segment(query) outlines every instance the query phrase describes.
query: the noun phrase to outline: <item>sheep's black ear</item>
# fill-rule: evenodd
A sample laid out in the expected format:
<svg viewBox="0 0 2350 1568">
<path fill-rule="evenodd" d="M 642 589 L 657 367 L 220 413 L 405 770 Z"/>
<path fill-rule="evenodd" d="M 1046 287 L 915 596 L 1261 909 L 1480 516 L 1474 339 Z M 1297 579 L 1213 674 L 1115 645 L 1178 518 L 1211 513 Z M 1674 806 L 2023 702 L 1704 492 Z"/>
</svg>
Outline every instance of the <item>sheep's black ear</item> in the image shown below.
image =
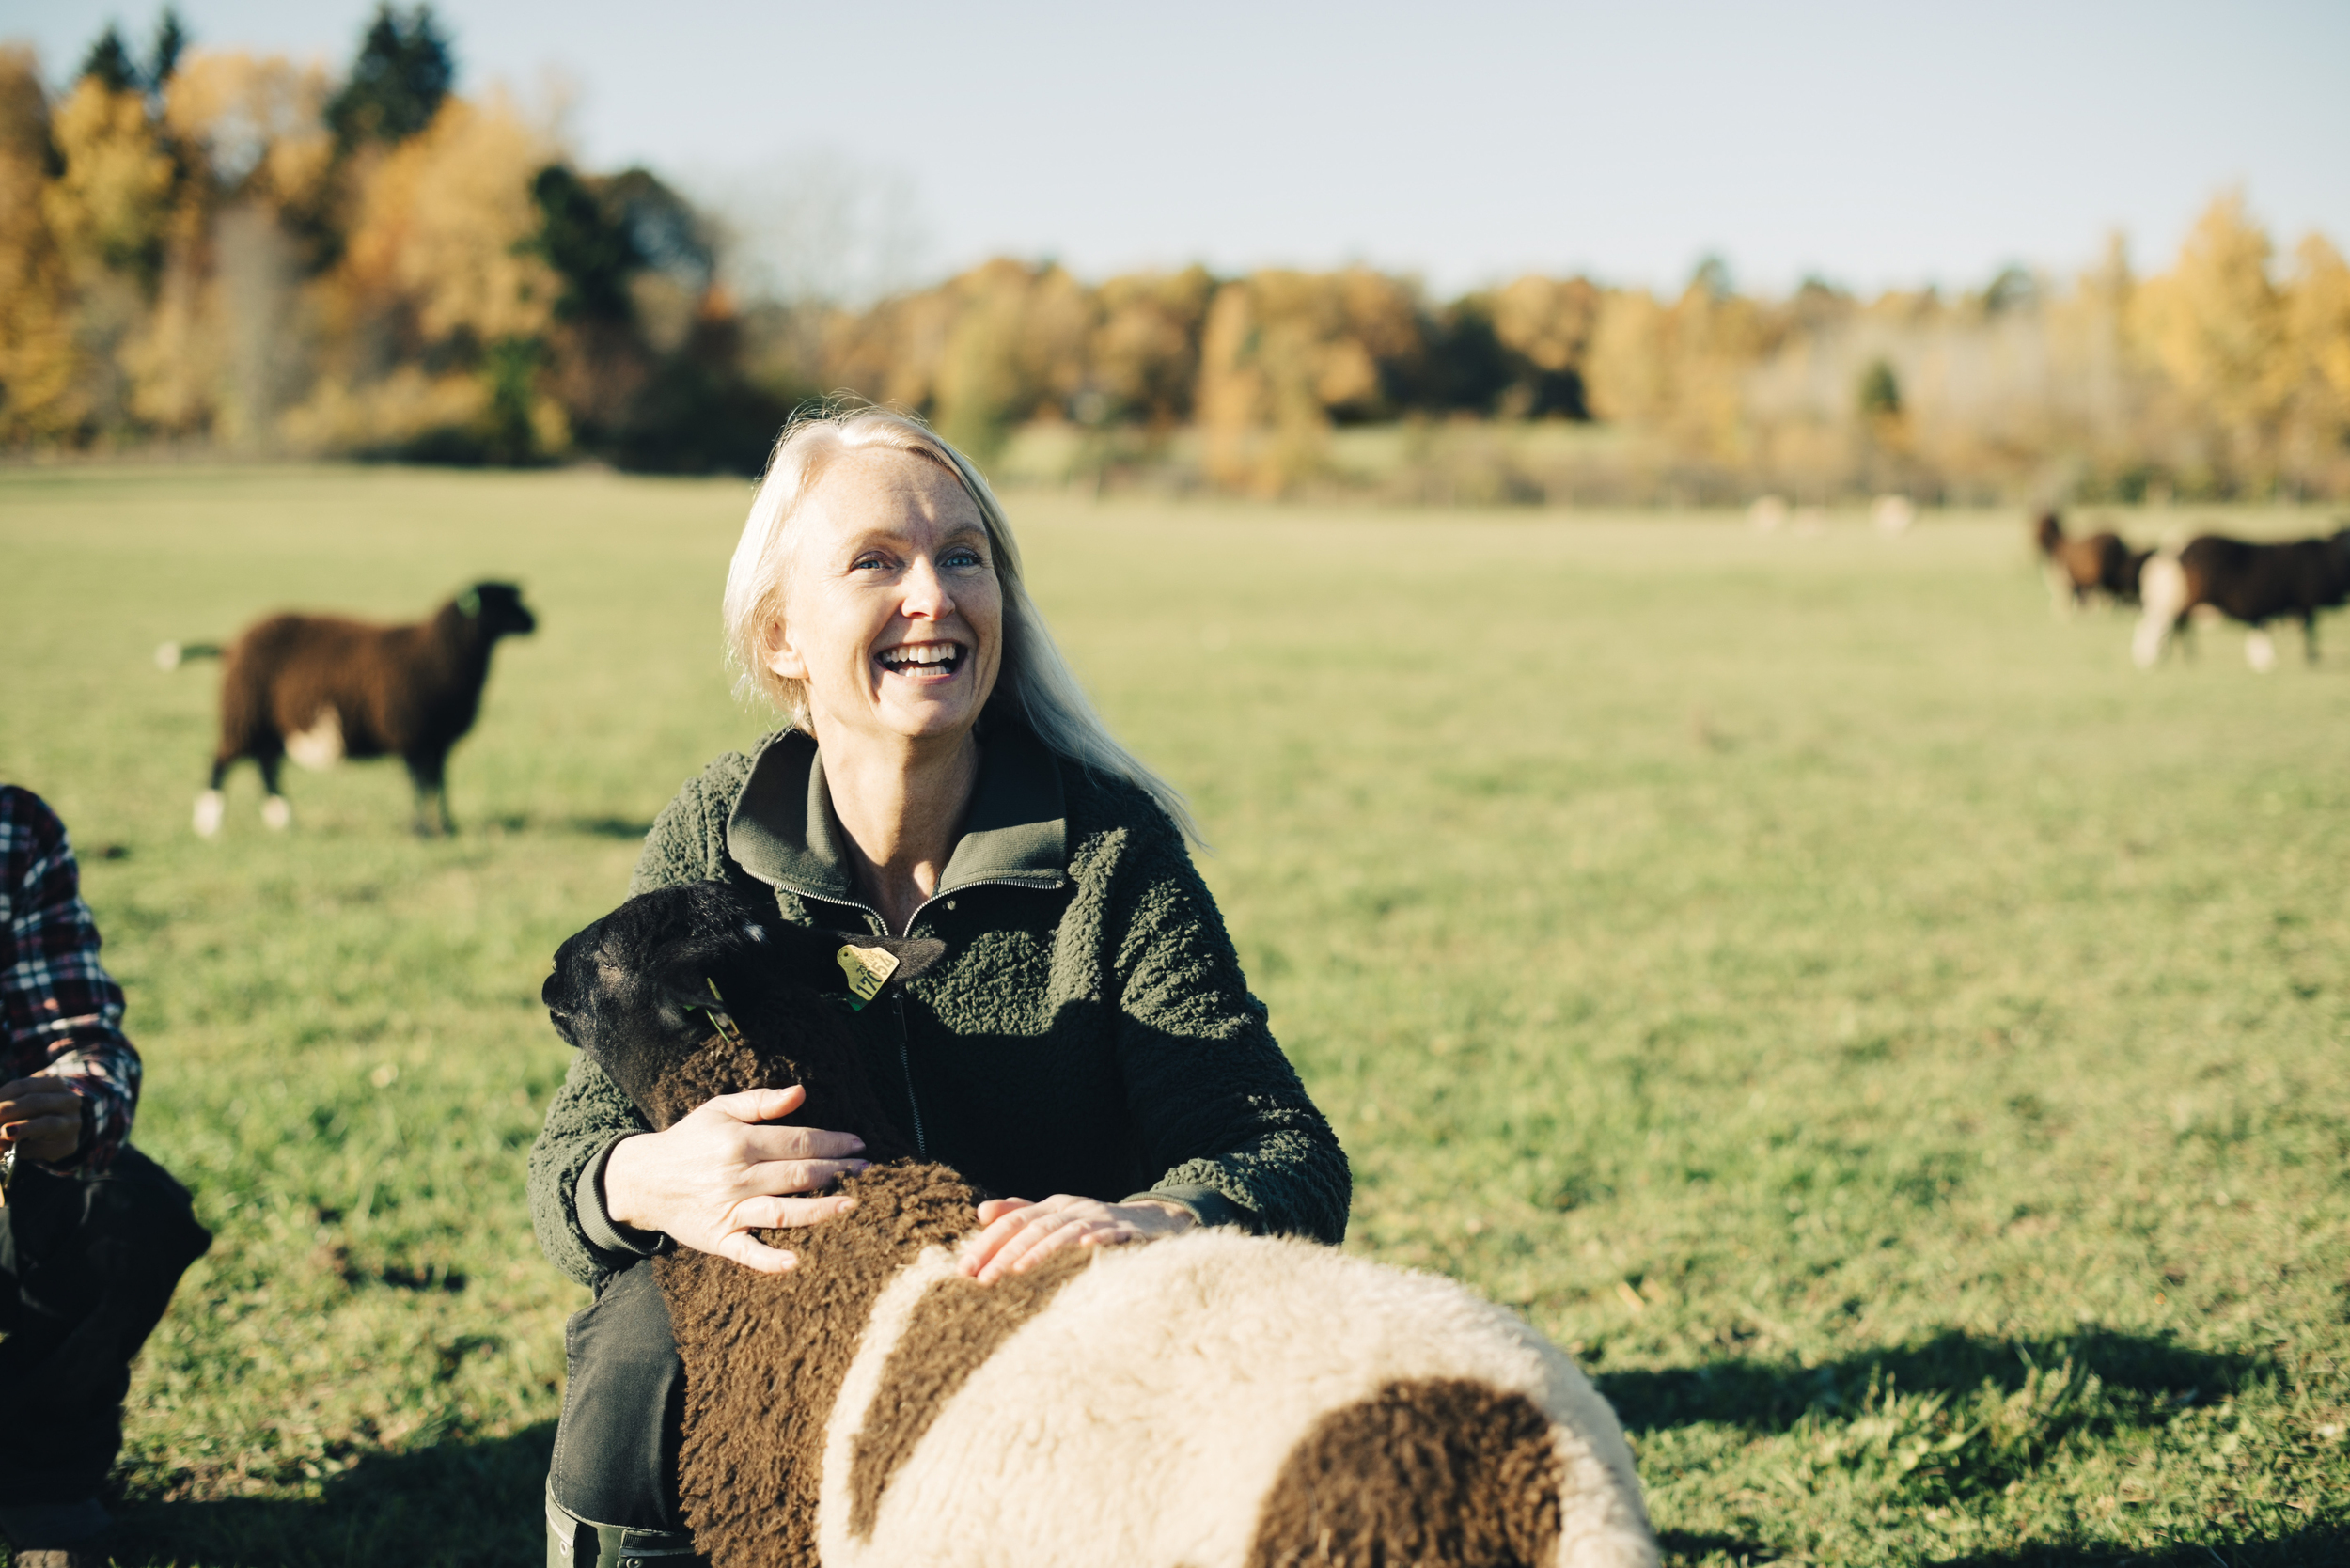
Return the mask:
<svg viewBox="0 0 2350 1568">
<path fill-rule="evenodd" d="M 754 977 L 747 975 L 729 954 L 704 942 L 681 942 L 655 961 L 650 988 L 650 999 L 663 1029 L 674 1040 L 698 1040 L 712 1032 L 711 1012 L 732 1013 L 756 1002 Z"/>
<path fill-rule="evenodd" d="M 697 1041 L 709 1035 L 715 1027 L 711 1017 L 714 1013 L 732 1014 L 732 1009 L 720 991 L 705 976 L 699 984 L 673 981 L 663 983 L 658 989 L 657 1010 L 664 1028 L 676 1041 Z"/>
</svg>

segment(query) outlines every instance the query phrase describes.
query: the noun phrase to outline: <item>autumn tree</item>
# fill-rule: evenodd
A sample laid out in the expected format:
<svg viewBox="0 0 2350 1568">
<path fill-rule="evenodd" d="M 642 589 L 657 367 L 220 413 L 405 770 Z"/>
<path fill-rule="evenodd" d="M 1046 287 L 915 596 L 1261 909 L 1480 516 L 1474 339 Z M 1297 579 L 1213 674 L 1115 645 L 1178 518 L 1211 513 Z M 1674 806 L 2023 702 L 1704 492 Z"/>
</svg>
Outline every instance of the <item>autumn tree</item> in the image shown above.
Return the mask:
<svg viewBox="0 0 2350 1568">
<path fill-rule="evenodd" d="M 1511 418 L 1559 416 L 1576 420 L 1590 418 L 1586 368 L 1602 297 L 1601 290 L 1583 277 L 1556 279 L 1529 274 L 1480 298 L 1506 360 L 1509 382 L 1495 411 Z"/>
<path fill-rule="evenodd" d="M 2325 237 L 2312 233 L 2298 244 L 2283 304 L 2288 368 L 2283 374 L 2290 387 L 2287 464 L 2297 483 L 2340 494 L 2350 486 L 2350 266 Z"/>
<path fill-rule="evenodd" d="M 11 447 L 74 440 L 85 432 L 91 412 L 74 339 L 72 288 L 68 270 L 48 221 L 43 194 L 50 147 L 48 101 L 31 51 L 13 45 L 0 45 L 0 442 Z"/>
<path fill-rule="evenodd" d="M 1214 282 L 1204 268 L 1196 265 L 1178 273 L 1136 273 L 1108 279 L 1095 291 L 1096 321 L 1089 347 L 1085 389 L 1100 401 L 1088 406 L 1086 423 L 1131 422 L 1162 431 L 1189 420 L 1199 373 L 1201 337 Z"/>
<path fill-rule="evenodd" d="M 1206 441 L 1207 470 L 1216 482 L 1260 494 L 1277 494 L 1320 472 L 1325 462 L 1328 430 L 1334 421 L 1360 421 L 1398 412 L 1391 390 L 1418 376 L 1424 364 L 1426 338 L 1418 298 L 1403 283 L 1363 267 L 1330 274 L 1266 270 L 1229 283 L 1216 292 L 1204 325 L 1197 410 Z"/>
<path fill-rule="evenodd" d="M 1678 298 L 1665 305 L 1644 290 L 1609 293 L 1599 309 L 1590 353 L 1590 403 L 1597 416 L 1656 435 L 1695 462 L 1735 466 L 1747 456 L 1751 432 L 1746 417 L 1743 384 L 1772 344 L 1773 336 L 1756 301 L 1731 290 L 1718 262 L 1703 263 Z"/>
<path fill-rule="evenodd" d="M 378 8 L 345 83 L 326 107 L 326 118 L 339 144 L 346 149 L 368 142 L 397 143 L 422 133 L 431 122 L 454 85 L 455 66 L 447 39 L 426 4 L 403 14 L 385 3 Z"/>
<path fill-rule="evenodd" d="M 2223 444 L 2218 457 L 2242 478 L 2262 467 L 2275 443 L 2276 424 L 2291 389 L 2283 305 L 2270 276 L 2271 241 L 2247 212 L 2239 192 L 2217 198 L 2195 226 L 2170 274 L 2150 280 L 2140 295 L 2143 330 L 2172 385 L 2211 422 Z"/>
</svg>

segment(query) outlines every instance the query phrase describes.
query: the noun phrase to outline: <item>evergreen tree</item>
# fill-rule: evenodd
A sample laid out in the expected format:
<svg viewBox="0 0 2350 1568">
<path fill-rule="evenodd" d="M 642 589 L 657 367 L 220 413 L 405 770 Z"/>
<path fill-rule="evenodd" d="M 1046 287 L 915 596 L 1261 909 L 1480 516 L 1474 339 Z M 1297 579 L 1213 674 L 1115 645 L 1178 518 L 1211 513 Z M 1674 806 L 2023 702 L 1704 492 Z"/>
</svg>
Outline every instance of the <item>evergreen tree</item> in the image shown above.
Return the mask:
<svg viewBox="0 0 2350 1568">
<path fill-rule="evenodd" d="M 149 94 L 159 93 L 174 73 L 189 39 L 175 10 L 167 7 L 162 13 L 149 64 L 142 70 L 124 42 L 117 26 L 110 24 L 91 48 L 79 73 L 82 78 L 93 78 L 111 92 L 134 91 Z"/>
<path fill-rule="evenodd" d="M 540 231 L 530 244 L 564 279 L 565 288 L 555 307 L 558 320 L 627 322 L 633 314 L 628 284 L 630 274 L 646 264 L 630 230 L 568 166 L 555 163 L 542 168 L 533 180 L 530 191 L 542 217 Z"/>
<path fill-rule="evenodd" d="M 110 92 L 140 90 L 143 86 L 141 75 L 117 27 L 110 24 L 88 53 L 80 73 L 81 78 L 94 79 Z"/>
<path fill-rule="evenodd" d="M 1856 391 L 1856 401 L 1860 412 L 1865 416 L 1877 418 L 1888 418 L 1899 416 L 1904 406 L 1896 371 L 1888 362 L 1879 357 L 1868 365 L 1859 380 Z"/>
<path fill-rule="evenodd" d="M 425 4 L 403 15 L 386 4 L 380 6 L 347 80 L 327 106 L 326 117 L 339 146 L 347 149 L 366 141 L 399 142 L 425 129 L 452 87 L 455 67 L 446 38 Z"/>
<path fill-rule="evenodd" d="M 146 73 L 146 83 L 150 91 L 160 92 L 175 72 L 188 40 L 186 30 L 173 8 L 166 7 L 161 17 L 149 66 Z"/>
</svg>

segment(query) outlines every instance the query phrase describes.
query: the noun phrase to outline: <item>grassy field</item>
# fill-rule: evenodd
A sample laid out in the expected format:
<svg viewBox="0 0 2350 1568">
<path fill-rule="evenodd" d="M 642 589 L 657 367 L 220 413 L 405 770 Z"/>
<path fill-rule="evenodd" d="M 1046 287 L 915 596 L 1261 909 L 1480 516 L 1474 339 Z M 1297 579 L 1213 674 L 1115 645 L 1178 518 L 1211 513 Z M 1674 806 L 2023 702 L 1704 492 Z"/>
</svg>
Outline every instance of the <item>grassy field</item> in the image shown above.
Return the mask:
<svg viewBox="0 0 2350 1568">
<path fill-rule="evenodd" d="M 2300 1564 L 2350 1555 L 2350 641 L 2328 666 L 2250 675 L 2231 632 L 2150 677 L 2128 667 L 2125 621 L 2052 619 L 2015 516 L 1929 516 L 1907 536 L 1758 537 L 1729 518 L 1260 510 L 1036 497 L 1015 504 L 1040 598 L 1116 727 L 1191 793 L 1218 847 L 1204 864 L 1279 1034 L 1355 1163 L 1355 1250 L 1453 1274 L 1523 1310 L 1598 1376 L 1631 1433 L 1674 1562 Z M 400 1566 L 532 1561 L 568 1313 L 585 1299 L 536 1254 L 523 1196 L 522 1158 L 565 1059 L 535 1000 L 553 946 L 619 898 L 640 833 L 683 776 L 763 727 L 726 694 L 714 606 L 744 487 L 593 476 L 196 469 L 0 472 L 0 768 L 66 814 L 150 1072 L 138 1140 L 190 1183 L 217 1238 L 142 1362 L 123 1471 L 122 1563 Z M 524 581 L 543 629 L 501 650 L 480 725 L 452 762 L 455 841 L 414 841 L 397 765 L 290 776 L 296 829 L 265 833 L 249 769 L 214 842 L 186 826 L 209 752 L 213 669 L 152 667 L 157 641 L 217 636 L 287 604 L 406 617 L 483 574 Z M 2236 516 L 2272 533 L 2322 517 Z"/>
</svg>

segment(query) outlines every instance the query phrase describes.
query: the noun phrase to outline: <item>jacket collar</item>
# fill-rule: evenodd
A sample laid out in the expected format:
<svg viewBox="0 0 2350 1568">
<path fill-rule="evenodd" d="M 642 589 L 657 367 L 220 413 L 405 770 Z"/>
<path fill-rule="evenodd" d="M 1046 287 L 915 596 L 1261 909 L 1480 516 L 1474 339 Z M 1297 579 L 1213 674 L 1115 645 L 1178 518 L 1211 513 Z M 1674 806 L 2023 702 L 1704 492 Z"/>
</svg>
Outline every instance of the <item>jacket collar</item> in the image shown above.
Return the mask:
<svg viewBox="0 0 2350 1568">
<path fill-rule="evenodd" d="M 728 852 L 753 877 L 786 892 L 836 903 L 862 906 L 815 741 L 794 729 L 769 735 L 753 756 L 750 773 L 731 809 L 727 828 Z M 1058 759 L 1024 726 L 1006 722 L 984 727 L 979 771 L 964 829 L 933 897 L 978 884 L 1007 884 L 1042 888 L 1058 887 L 1066 879 L 1068 857 L 1064 795 Z"/>
</svg>

